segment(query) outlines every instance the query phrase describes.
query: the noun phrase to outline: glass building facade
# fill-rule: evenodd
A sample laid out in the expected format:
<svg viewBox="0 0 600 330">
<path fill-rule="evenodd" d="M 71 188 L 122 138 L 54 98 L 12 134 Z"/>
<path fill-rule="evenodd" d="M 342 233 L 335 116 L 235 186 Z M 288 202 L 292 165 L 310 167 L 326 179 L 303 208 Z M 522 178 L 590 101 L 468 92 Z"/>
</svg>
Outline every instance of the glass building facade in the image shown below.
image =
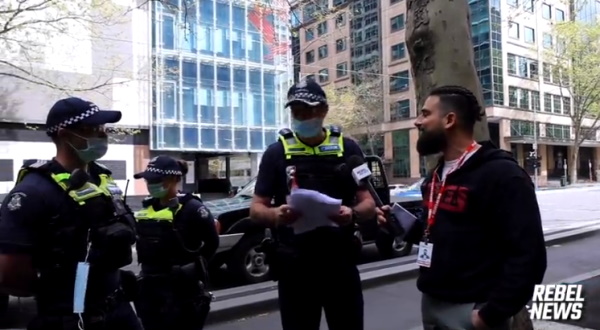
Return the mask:
<svg viewBox="0 0 600 330">
<path fill-rule="evenodd" d="M 284 109 L 284 97 L 290 82 L 292 63 L 289 41 L 289 7 L 261 6 L 257 2 L 212 0 L 170 0 L 153 3 L 153 56 L 154 60 L 153 103 L 151 134 L 151 148 L 155 150 L 172 150 L 226 152 L 260 152 L 277 139 L 277 133 L 280 128 L 288 125 L 289 120 Z"/>
</svg>

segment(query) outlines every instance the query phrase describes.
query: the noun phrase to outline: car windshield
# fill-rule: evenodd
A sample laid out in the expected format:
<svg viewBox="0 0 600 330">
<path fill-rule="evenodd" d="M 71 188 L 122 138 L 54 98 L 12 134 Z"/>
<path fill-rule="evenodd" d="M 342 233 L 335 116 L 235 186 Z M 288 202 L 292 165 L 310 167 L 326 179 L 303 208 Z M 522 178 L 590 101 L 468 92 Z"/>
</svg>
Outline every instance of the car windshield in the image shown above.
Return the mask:
<svg viewBox="0 0 600 330">
<path fill-rule="evenodd" d="M 245 185 L 235 196 L 236 197 L 252 197 L 254 194 L 254 189 L 256 181 L 256 178 L 254 178 Z"/>
<path fill-rule="evenodd" d="M 424 180 L 423 178 L 422 178 L 408 187 L 407 190 L 411 190 L 409 191 L 416 190 L 420 190 L 420 188 Z"/>
</svg>

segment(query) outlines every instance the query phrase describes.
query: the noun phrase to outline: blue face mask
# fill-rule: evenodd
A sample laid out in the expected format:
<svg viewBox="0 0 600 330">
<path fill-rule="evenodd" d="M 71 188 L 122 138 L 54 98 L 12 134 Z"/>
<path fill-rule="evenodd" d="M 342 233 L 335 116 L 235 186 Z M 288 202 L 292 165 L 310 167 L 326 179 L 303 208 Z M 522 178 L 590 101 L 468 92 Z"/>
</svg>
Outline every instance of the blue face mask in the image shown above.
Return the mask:
<svg viewBox="0 0 600 330">
<path fill-rule="evenodd" d="M 97 160 L 101 158 L 107 153 L 108 145 L 108 138 L 86 138 L 73 133 L 73 134 L 86 141 L 87 147 L 83 149 L 79 149 L 75 148 L 72 144 L 70 144 L 73 148 L 82 162 L 88 163 Z"/>
<path fill-rule="evenodd" d="M 301 120 L 292 119 L 292 130 L 298 134 L 299 136 L 309 138 L 318 136 L 322 132 L 323 128 L 323 118 L 314 118 L 309 120 L 299 121 Z"/>
<path fill-rule="evenodd" d="M 168 192 L 168 190 L 164 187 L 162 183 L 147 183 L 147 188 L 151 196 L 157 198 L 161 198 L 166 196 Z"/>
</svg>

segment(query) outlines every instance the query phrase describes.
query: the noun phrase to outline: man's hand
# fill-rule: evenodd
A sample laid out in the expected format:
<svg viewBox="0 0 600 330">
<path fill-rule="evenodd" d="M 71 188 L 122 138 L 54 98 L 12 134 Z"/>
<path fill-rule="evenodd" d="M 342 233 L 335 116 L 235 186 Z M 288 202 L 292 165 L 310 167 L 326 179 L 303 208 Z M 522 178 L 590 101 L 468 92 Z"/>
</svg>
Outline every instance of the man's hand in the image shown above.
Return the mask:
<svg viewBox="0 0 600 330">
<path fill-rule="evenodd" d="M 479 315 L 479 310 L 473 310 L 471 320 L 475 330 L 488 330 L 490 329 L 484 322 Z"/>
<path fill-rule="evenodd" d="M 297 211 L 292 209 L 288 204 L 284 204 L 274 209 L 276 222 L 278 224 L 288 225 L 292 224 L 300 218 L 301 213 Z"/>
<path fill-rule="evenodd" d="M 389 205 L 384 205 L 384 206 L 376 208 L 377 217 L 377 221 L 380 226 L 382 226 L 386 224 L 387 222 L 387 215 L 389 215 L 391 209 Z"/>
<path fill-rule="evenodd" d="M 341 206 L 339 214 L 330 217 L 331 220 L 337 224 L 341 226 L 347 225 L 348 224 L 352 221 L 352 217 L 353 213 L 352 209 L 346 206 Z"/>
</svg>

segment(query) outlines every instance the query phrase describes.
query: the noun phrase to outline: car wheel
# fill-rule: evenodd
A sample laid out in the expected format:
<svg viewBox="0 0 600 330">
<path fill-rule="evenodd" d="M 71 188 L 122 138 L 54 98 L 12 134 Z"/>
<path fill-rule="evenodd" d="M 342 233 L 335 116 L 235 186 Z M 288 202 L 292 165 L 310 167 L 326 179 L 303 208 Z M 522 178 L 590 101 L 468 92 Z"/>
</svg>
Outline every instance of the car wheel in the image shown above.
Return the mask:
<svg viewBox="0 0 600 330">
<path fill-rule="evenodd" d="M 413 243 L 403 242 L 397 243 L 392 236 L 383 232 L 379 232 L 377 237 L 375 241 L 376 246 L 380 255 L 385 259 L 401 257 L 409 255 L 412 251 Z"/>
<path fill-rule="evenodd" d="M 265 262 L 266 258 L 264 252 L 258 251 L 264 238 L 264 233 L 248 233 L 243 237 L 233 249 L 230 257 L 227 263 L 227 267 L 236 282 L 240 284 L 251 284 L 263 282 L 269 279 L 269 267 Z"/>
</svg>

